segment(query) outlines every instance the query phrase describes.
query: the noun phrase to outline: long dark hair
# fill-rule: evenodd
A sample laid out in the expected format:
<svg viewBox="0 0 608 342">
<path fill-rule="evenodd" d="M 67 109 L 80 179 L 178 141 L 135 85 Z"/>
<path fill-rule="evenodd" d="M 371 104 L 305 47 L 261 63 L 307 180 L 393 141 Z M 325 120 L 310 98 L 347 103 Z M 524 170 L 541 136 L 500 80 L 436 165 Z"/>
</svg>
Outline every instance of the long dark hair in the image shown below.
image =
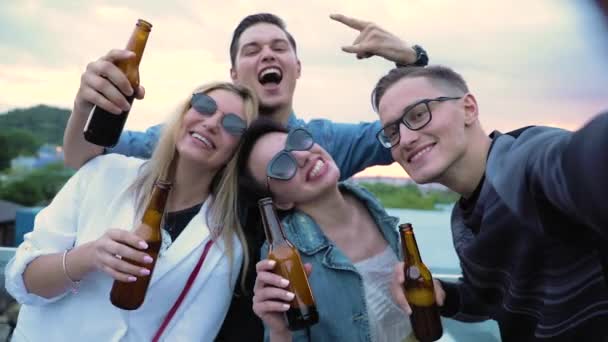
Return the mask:
<svg viewBox="0 0 608 342">
<path fill-rule="evenodd" d="M 267 118 L 260 118 L 253 121 L 241 139 L 241 145 L 237 160 L 238 186 L 237 209 L 241 226 L 249 244 L 251 259 L 251 267 L 247 267 L 246 283 L 252 282 L 255 278 L 255 267 L 252 266 L 260 258 L 260 249 L 265 239 L 260 215 L 257 204 L 260 199 L 266 197 L 270 196 L 264 184 L 260 184 L 253 176 L 248 166 L 248 162 L 253 148 L 258 140 L 267 134 L 275 132 L 284 133 L 288 133 L 288 129 L 281 125 Z"/>
</svg>

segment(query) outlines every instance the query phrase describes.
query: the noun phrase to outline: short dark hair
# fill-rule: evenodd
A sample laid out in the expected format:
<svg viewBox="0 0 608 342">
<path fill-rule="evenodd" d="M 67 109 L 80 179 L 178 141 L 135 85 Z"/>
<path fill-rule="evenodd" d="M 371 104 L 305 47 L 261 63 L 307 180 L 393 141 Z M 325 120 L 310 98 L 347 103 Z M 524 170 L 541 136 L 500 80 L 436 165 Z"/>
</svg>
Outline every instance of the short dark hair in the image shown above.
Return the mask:
<svg viewBox="0 0 608 342">
<path fill-rule="evenodd" d="M 284 21 L 279 17 L 270 13 L 257 13 L 246 17 L 238 24 L 233 33 L 230 45 L 230 53 L 231 65 L 234 67 L 238 50 L 239 40 L 244 31 L 256 24 L 265 23 L 274 25 L 280 28 L 286 35 L 290 44 L 296 53 L 297 53 L 296 43 L 293 37 L 287 30 Z"/>
<path fill-rule="evenodd" d="M 438 65 L 434 65 L 423 67 L 403 67 L 393 69 L 379 80 L 372 92 L 371 96 L 372 106 L 377 113 L 379 109 L 379 104 L 381 99 L 390 87 L 402 79 L 409 78 L 424 77 L 434 84 L 447 86 L 462 91 L 464 95 L 469 92 L 466 82 L 462 76 L 450 68 Z"/>
<path fill-rule="evenodd" d="M 259 118 L 252 123 L 241 138 L 241 144 L 237 159 L 238 185 L 237 210 L 239 214 L 239 218 L 245 234 L 250 237 L 251 241 L 259 241 L 257 248 L 250 252 L 252 256 L 259 255 L 259 248 L 265 238 L 262 228 L 262 220 L 257 206 L 259 199 L 270 196 L 265 186 L 256 181 L 247 165 L 252 151 L 255 144 L 258 140 L 267 134 L 275 132 L 284 133 L 288 133 L 288 129 L 276 122 L 266 118 Z M 285 215 L 283 212 L 278 212 L 280 216 Z M 255 279 L 254 275 L 247 274 Z M 248 246 L 256 245 L 252 243 Z"/>
<path fill-rule="evenodd" d="M 282 125 L 270 119 L 262 118 L 255 119 L 241 138 L 241 146 L 237 158 L 237 168 L 239 183 L 239 194 L 245 201 L 257 205 L 257 201 L 262 198 L 270 195 L 264 185 L 260 184 L 256 181 L 247 165 L 254 146 L 259 139 L 270 133 L 283 133 L 287 134 L 290 131 Z"/>
</svg>

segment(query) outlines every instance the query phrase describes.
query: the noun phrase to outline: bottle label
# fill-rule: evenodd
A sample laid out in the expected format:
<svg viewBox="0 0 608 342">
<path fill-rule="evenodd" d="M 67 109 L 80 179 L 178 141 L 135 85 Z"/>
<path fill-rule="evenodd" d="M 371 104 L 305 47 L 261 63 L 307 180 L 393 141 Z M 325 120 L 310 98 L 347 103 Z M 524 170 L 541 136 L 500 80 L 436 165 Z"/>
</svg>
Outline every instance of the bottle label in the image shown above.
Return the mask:
<svg viewBox="0 0 608 342">
<path fill-rule="evenodd" d="M 419 306 L 431 306 L 435 303 L 434 292 L 428 289 L 411 288 L 406 290 L 405 293 L 407 301 L 412 305 Z"/>
</svg>

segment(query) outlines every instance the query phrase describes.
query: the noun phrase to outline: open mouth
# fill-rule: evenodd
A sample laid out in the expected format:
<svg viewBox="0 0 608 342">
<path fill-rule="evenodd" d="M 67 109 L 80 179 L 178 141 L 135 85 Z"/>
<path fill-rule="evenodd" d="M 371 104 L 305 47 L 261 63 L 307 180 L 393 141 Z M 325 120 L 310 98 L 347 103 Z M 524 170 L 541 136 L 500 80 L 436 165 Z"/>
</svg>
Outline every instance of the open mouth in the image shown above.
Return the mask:
<svg viewBox="0 0 608 342">
<path fill-rule="evenodd" d="M 258 81 L 263 85 L 269 84 L 273 84 L 277 85 L 281 82 L 282 78 L 283 77 L 282 72 L 279 68 L 275 67 L 269 67 L 264 69 L 259 73 L 258 77 Z"/>
<path fill-rule="evenodd" d="M 418 160 L 419 159 L 431 150 L 435 145 L 436 144 L 432 144 L 416 152 L 408 158 L 407 162 L 410 163 L 412 163 Z"/>
<path fill-rule="evenodd" d="M 203 143 L 207 148 L 211 149 L 215 149 L 215 146 L 211 140 L 207 138 L 196 132 L 191 132 L 191 136 L 195 139 Z"/>
<path fill-rule="evenodd" d="M 326 163 L 323 159 L 318 159 L 312 167 L 308 173 L 307 178 L 309 180 L 313 180 L 317 178 L 321 174 L 322 174 L 325 169 Z"/>
</svg>

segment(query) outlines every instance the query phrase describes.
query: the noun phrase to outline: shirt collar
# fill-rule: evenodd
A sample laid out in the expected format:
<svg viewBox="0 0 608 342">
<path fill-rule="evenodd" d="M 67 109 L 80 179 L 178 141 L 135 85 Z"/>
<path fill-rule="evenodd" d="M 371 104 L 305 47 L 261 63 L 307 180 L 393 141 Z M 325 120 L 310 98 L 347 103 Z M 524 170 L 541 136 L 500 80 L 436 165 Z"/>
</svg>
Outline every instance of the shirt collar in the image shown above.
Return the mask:
<svg viewBox="0 0 608 342">
<path fill-rule="evenodd" d="M 318 225 L 310 216 L 303 212 L 294 209 L 292 214 L 285 218 L 283 222 L 286 233 L 294 245 L 298 246 L 299 250 L 307 254 L 313 254 L 329 246 L 332 242 L 327 238 Z M 398 238 L 396 232 L 396 226 L 399 220 L 395 217 L 389 216 L 373 195 L 366 190 L 347 182 L 339 182 L 339 189 L 344 192 L 349 192 L 362 201 L 365 207 L 367 207 L 375 222 L 379 227 L 385 238 L 393 250 L 398 251 Z"/>
</svg>

